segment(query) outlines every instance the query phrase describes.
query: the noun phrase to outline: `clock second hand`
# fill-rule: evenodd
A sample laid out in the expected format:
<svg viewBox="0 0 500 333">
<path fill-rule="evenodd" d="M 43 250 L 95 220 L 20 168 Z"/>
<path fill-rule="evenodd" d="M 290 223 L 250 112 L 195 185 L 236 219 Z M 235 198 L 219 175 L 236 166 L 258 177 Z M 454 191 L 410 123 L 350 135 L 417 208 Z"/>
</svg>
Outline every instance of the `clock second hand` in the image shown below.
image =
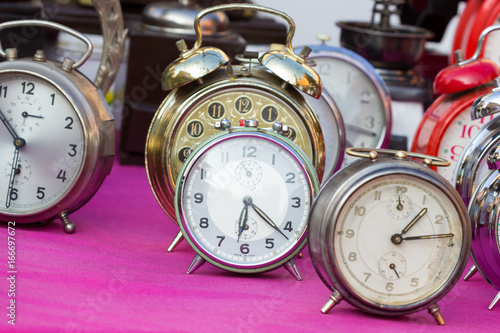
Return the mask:
<svg viewBox="0 0 500 333">
<path fill-rule="evenodd" d="M 17 175 L 18 171 L 18 166 L 17 166 L 19 155 L 19 149 L 17 146 L 15 149 L 11 172 L 9 182 L 9 187 L 7 193 L 6 204 L 6 208 L 9 208 L 11 203 L 12 197 L 12 192 L 14 184 L 15 176 Z"/>
<path fill-rule="evenodd" d="M 238 229 L 238 237 L 237 242 L 239 242 L 240 237 L 243 232 L 247 226 L 248 212 L 249 201 L 250 202 L 251 202 L 251 198 L 249 196 L 245 196 L 243 199 L 244 207 L 240 215 Z"/>
</svg>

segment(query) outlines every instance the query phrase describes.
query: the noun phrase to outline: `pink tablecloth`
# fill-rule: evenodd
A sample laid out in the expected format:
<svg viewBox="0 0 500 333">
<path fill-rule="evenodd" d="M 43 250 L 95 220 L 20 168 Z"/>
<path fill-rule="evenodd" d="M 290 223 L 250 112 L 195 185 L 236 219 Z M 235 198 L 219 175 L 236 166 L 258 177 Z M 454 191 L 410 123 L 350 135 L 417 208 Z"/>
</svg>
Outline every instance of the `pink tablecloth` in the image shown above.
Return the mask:
<svg viewBox="0 0 500 333">
<path fill-rule="evenodd" d="M 172 332 L 284 332 L 383 331 L 412 332 L 434 330 L 438 332 L 468 332 L 472 330 L 497 331 L 500 324 L 500 304 L 492 312 L 486 308 L 497 292 L 478 275 L 467 282 L 462 281 L 439 303 L 446 325 L 439 328 L 427 311 L 396 318 L 381 318 L 363 313 L 343 302 L 327 315 L 320 314 L 320 308 L 328 299 L 329 291 L 317 277 L 305 248 L 303 258 L 296 261 L 303 278 L 301 282 L 296 281 L 284 268 L 254 276 L 245 276 L 229 273 L 206 264 L 190 276 L 185 273 L 195 253 L 185 241 L 171 254 L 165 250 L 178 230 L 177 226 L 163 213 L 150 190 L 144 168 L 116 164 L 111 174 L 89 204 L 71 216 L 78 228 L 74 235 L 65 235 L 59 223 L 42 226 L 16 226 L 16 326 L 8 325 L 9 285 L 6 277 L 0 280 L 0 307 L 4 313 L 0 325 L 0 331 L 37 332 L 118 332 L 141 331 Z M 7 227 L 3 224 L 0 229 L 3 234 L 3 276 L 7 277 Z"/>
</svg>

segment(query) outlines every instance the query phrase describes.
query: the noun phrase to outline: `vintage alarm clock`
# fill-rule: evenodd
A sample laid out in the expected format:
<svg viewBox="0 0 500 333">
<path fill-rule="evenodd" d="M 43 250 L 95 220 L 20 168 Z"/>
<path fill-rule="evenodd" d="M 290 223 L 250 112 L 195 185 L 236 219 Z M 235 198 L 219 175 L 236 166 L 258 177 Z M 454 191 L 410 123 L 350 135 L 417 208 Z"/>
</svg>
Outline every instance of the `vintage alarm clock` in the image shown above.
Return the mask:
<svg viewBox="0 0 500 333">
<path fill-rule="evenodd" d="M 482 32 L 490 26 L 495 25 L 500 23 L 500 3 L 496 0 L 469 0 L 460 18 L 456 28 L 453 43 L 453 50 L 460 49 L 464 51 L 465 57 L 470 58 L 475 52 L 477 43 Z M 500 32 L 493 32 L 484 41 L 485 45 L 480 56 L 493 61 L 500 66 Z"/>
<path fill-rule="evenodd" d="M 83 206 L 95 193 L 111 170 L 114 157 L 115 132 L 113 119 L 101 91 L 88 79 L 76 70 L 91 56 L 92 45 L 86 37 L 76 31 L 56 23 L 34 20 L 23 20 L 0 24 L 0 30 L 15 27 L 35 26 L 53 28 L 71 35 L 85 43 L 87 48 L 81 59 L 76 62 L 68 58 L 61 63 L 46 59 L 43 51 L 39 50 L 32 58 L 17 59 L 17 49 L 0 50 L 0 55 L 8 60 L 0 63 L 0 149 L 0 163 L 4 176 L 0 178 L 0 220 L 5 222 L 30 223 L 49 221 L 59 217 L 62 221 L 66 232 L 72 233 L 76 226 L 69 220 L 68 215 Z"/>
<path fill-rule="evenodd" d="M 146 168 L 151 187 L 160 205 L 171 219 L 175 221 L 174 193 L 175 182 L 183 164 L 194 148 L 217 131 L 212 125 L 226 118 L 235 123 L 242 119 L 256 119 L 264 126 L 279 121 L 288 126 L 288 137 L 304 151 L 315 167 L 319 178 L 322 179 L 325 166 L 325 146 L 320 124 L 312 108 L 298 90 L 302 91 L 317 98 L 321 95 L 321 82 L 319 77 L 305 62 L 306 51 L 299 56 L 294 54 L 291 45 L 292 38 L 295 31 L 293 20 L 284 13 L 268 8 L 250 4 L 231 4 L 212 7 L 202 11 L 197 15 L 194 23 L 197 39 L 193 48 L 188 51 L 180 40 L 181 56 L 167 67 L 163 73 L 162 84 L 165 90 L 173 89 L 160 106 L 154 117 L 149 130 L 146 146 Z M 288 22 L 290 27 L 287 38 L 286 51 L 271 50 L 262 55 L 259 60 L 266 70 L 250 64 L 233 66 L 222 51 L 213 47 L 201 47 L 201 32 L 199 24 L 201 18 L 208 13 L 233 9 L 245 9 L 261 11 L 282 17 Z M 183 239 L 180 231 L 169 248 L 169 252 Z"/>
<path fill-rule="evenodd" d="M 469 213 L 472 224 L 472 247 L 471 256 L 473 260 L 475 269 L 495 288 L 500 291 L 500 229 L 499 230 L 500 209 L 498 199 L 500 196 L 500 174 L 498 171 L 500 167 L 500 146 L 496 146 L 488 157 L 488 166 L 492 171 L 488 172 L 478 185 L 471 199 L 469 206 Z M 500 299 L 500 292 L 499 292 L 489 306 L 490 311 L 497 304 Z"/>
<path fill-rule="evenodd" d="M 315 195 L 319 189 L 319 182 L 314 168 L 307 157 L 299 147 L 279 133 L 285 133 L 288 129 L 279 122 L 273 124 L 272 131 L 257 128 L 258 122 L 254 120 L 246 120 L 243 127 L 230 127 L 230 122 L 226 119 L 215 125 L 222 132 L 211 137 L 197 146 L 182 166 L 175 188 L 175 200 L 176 216 L 183 235 L 197 253 L 187 273 L 193 272 L 207 261 L 220 268 L 239 273 L 256 273 L 268 271 L 284 265 L 297 279 L 301 279 L 294 262 L 293 258 L 305 244 L 310 207 Z"/>
<path fill-rule="evenodd" d="M 307 59 L 307 63 L 312 66 L 321 77 L 323 88 L 332 95 L 342 115 L 346 132 L 346 146 L 351 147 L 384 148 L 388 145 L 391 133 L 392 116 L 391 111 L 391 101 L 388 88 L 373 66 L 361 56 L 345 48 L 326 45 L 330 37 L 326 35 L 320 35 L 316 37 L 321 41 L 320 45 L 309 46 L 312 50 Z M 345 154 L 343 166 L 351 162 L 356 158 Z"/>
<path fill-rule="evenodd" d="M 485 124 L 468 142 L 458 159 L 453 183 L 467 206 L 469 204 L 472 194 L 476 191 L 478 183 L 485 177 L 489 170 L 488 165 L 488 157 L 493 149 L 500 143 L 500 118 L 490 119 L 500 111 L 499 105 L 500 101 L 500 79 L 496 77 L 493 82 L 494 86 L 488 93 L 476 99 L 472 105 L 469 117 L 475 120 L 482 120 Z"/>
<path fill-rule="evenodd" d="M 499 25 L 494 29 L 486 29 L 478 40 L 476 53 L 469 59 L 463 61 L 463 53 L 459 50 L 455 54 L 458 63 L 445 68 L 439 72 L 434 81 L 434 92 L 440 95 L 426 111 L 422 120 L 419 125 L 413 141 L 412 152 L 423 153 L 448 159 L 451 163 L 451 168 L 444 168 L 436 170 L 449 181 L 453 183 L 455 167 L 465 146 L 478 130 L 496 115 L 491 115 L 487 118 L 475 120 L 470 118 L 470 107 L 477 98 L 491 91 L 494 85 L 493 81 L 500 73 L 499 67 L 490 60 L 479 58 L 484 39 L 488 33 L 500 27 Z"/>
<path fill-rule="evenodd" d="M 490 155 L 500 143 L 500 119 L 498 117 L 486 123 L 471 139 L 465 147 L 458 161 L 453 182 L 458 192 L 461 196 L 466 205 L 469 205 L 474 192 L 477 191 L 478 186 L 483 179 L 489 173 L 490 167 L 488 161 Z M 476 99 L 471 108 L 471 119 L 491 119 L 491 117 L 500 111 L 499 105 L 500 99 L 499 91 L 500 89 L 500 78 L 494 80 L 494 87 L 491 92 Z M 474 264 L 464 278 L 466 281 L 477 272 L 477 268 Z"/>
<path fill-rule="evenodd" d="M 308 245 L 312 261 L 320 278 L 333 293 L 321 312 L 325 313 L 342 300 L 362 310 L 373 314 L 391 316 L 408 314 L 427 308 L 439 325 L 444 324 L 437 302 L 446 295 L 459 279 L 466 265 L 470 248 L 470 223 L 465 205 L 451 184 L 437 173 L 431 170 L 429 166 L 446 166 L 450 163 L 443 159 L 420 154 L 392 150 L 360 148 L 348 148 L 347 153 L 363 158 L 338 171 L 319 192 L 311 209 L 308 237 Z M 410 158 L 423 159 L 423 165 L 415 161 Z"/>
</svg>

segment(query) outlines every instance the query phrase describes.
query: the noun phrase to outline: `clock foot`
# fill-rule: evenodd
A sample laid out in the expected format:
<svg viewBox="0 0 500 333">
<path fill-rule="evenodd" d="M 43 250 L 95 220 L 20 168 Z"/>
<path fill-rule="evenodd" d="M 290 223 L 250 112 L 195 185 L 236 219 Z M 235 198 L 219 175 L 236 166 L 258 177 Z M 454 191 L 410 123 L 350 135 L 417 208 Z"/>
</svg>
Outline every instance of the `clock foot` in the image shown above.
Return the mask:
<svg viewBox="0 0 500 333">
<path fill-rule="evenodd" d="M 179 243 L 184 239 L 183 235 L 181 231 L 179 231 L 176 235 L 174 239 L 170 245 L 167 250 L 168 252 L 172 252 Z"/>
<path fill-rule="evenodd" d="M 477 273 L 477 267 L 474 265 L 473 265 L 464 277 L 465 282 L 466 281 L 470 279 L 471 277 Z"/>
<path fill-rule="evenodd" d="M 296 265 L 294 260 L 292 259 L 290 260 L 284 264 L 285 269 L 293 276 L 299 281 L 303 280 L 302 279 Z"/>
<path fill-rule="evenodd" d="M 76 228 L 75 224 L 68 218 L 67 214 L 63 212 L 59 216 L 63 224 L 63 226 L 65 233 L 70 234 L 74 233 L 74 232 Z"/>
<path fill-rule="evenodd" d="M 206 262 L 202 257 L 197 254 L 194 258 L 187 271 L 187 274 L 190 274 L 194 272 Z"/>
<path fill-rule="evenodd" d="M 437 324 L 441 326 L 445 324 L 444 320 L 439 310 L 439 307 L 436 302 L 435 304 L 431 305 L 428 309 L 429 314 L 431 314 L 437 323 Z"/>
<path fill-rule="evenodd" d="M 335 306 L 341 302 L 343 298 L 341 294 L 336 290 L 334 288 L 332 296 L 331 294 L 330 297 L 330 298 L 326 304 L 321 308 L 321 312 L 324 314 L 326 314 Z"/>
<path fill-rule="evenodd" d="M 495 297 L 494 299 L 488 308 L 490 310 L 492 310 L 495 305 L 497 304 L 500 299 L 500 291 Z"/>
</svg>

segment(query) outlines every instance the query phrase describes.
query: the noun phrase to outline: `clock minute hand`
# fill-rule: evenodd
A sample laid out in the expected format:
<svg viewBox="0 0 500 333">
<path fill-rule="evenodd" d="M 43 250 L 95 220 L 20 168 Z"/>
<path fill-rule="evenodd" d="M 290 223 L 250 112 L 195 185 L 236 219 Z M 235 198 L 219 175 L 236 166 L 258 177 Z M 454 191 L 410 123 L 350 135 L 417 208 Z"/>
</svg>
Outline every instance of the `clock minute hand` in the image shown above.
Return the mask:
<svg viewBox="0 0 500 333">
<path fill-rule="evenodd" d="M 18 139 L 18 137 L 15 131 L 6 118 L 2 111 L 0 109 L 0 118 L 2 122 L 5 126 L 11 135 L 14 139 Z"/>
<path fill-rule="evenodd" d="M 412 240 L 431 239 L 446 238 L 450 238 L 454 237 L 454 234 L 452 233 L 447 233 L 449 234 L 444 234 L 426 235 L 417 236 L 405 237 L 401 239 L 403 240 Z"/>
<path fill-rule="evenodd" d="M 249 203 L 255 211 L 262 219 L 276 230 L 283 236 L 287 239 L 289 239 L 288 238 L 268 216 L 258 207 L 252 202 Z"/>
</svg>

